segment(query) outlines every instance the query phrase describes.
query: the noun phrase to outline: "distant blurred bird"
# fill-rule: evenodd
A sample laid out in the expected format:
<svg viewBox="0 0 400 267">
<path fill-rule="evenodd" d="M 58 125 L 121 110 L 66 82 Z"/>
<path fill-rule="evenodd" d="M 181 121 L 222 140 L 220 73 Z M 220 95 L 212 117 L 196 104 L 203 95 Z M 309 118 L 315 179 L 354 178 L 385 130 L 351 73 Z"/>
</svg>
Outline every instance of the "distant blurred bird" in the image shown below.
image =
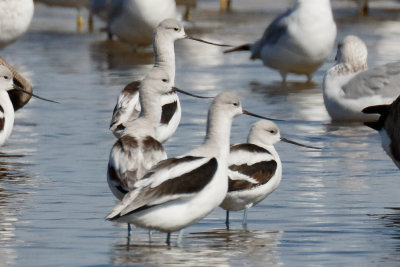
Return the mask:
<svg viewBox="0 0 400 267">
<path fill-rule="evenodd" d="M 152 44 L 153 30 L 158 24 L 165 19 L 170 18 L 177 18 L 176 5 L 174 0 L 100 0 L 91 0 L 89 7 L 92 13 L 99 16 L 107 21 L 107 32 L 111 35 L 116 35 L 121 40 L 128 43 L 139 46 L 146 46 Z"/>
<path fill-rule="evenodd" d="M 247 226 L 247 213 L 249 209 L 263 200 L 275 190 L 279 186 L 282 176 L 282 166 L 280 158 L 274 147 L 275 144 L 281 141 L 305 147 L 317 149 L 319 148 L 304 145 L 280 136 L 280 132 L 278 126 L 271 121 L 265 120 L 260 120 L 252 125 L 248 137 L 247 143 L 238 144 L 231 146 L 228 164 L 228 176 L 229 180 L 228 191 L 226 196 L 220 207 L 226 210 L 226 225 L 229 230 L 229 211 L 235 211 L 244 210 L 243 222 L 243 226 Z"/>
<path fill-rule="evenodd" d="M 400 169 L 400 95 L 393 103 L 389 105 L 385 105 L 371 106 L 364 109 L 363 108 L 363 112 L 367 114 L 379 114 L 380 118 L 376 121 L 370 122 L 365 122 L 365 125 L 370 127 L 378 131 L 381 137 L 382 141 L 382 147 L 391 158 L 398 168 Z"/>
<path fill-rule="evenodd" d="M 282 77 L 282 79 L 285 83 L 288 72 L 301 75 L 306 75 L 309 82 L 312 80 L 312 75 L 328 58 L 331 53 L 336 37 L 337 30 L 333 17 L 330 2 L 329 0 L 297 0 L 295 7 L 278 16 L 266 29 L 261 39 L 251 44 L 245 44 L 226 51 L 225 53 L 240 51 L 251 51 L 251 59 L 261 59 L 265 66 L 278 70 Z"/>
<path fill-rule="evenodd" d="M 339 43 L 336 58 L 336 63 L 332 68 L 328 70 L 324 78 L 323 87 L 324 103 L 329 114 L 334 121 L 368 121 L 377 119 L 377 115 L 373 114 L 365 114 L 361 112 L 363 108 L 374 105 L 389 104 L 396 99 L 400 92 L 400 62 L 391 63 L 371 69 L 367 70 L 367 48 L 364 42 L 356 36 L 348 35 Z"/>
<path fill-rule="evenodd" d="M 81 14 L 81 9 L 83 8 L 87 8 L 89 5 L 89 1 L 91 0 L 35 0 L 33 1 L 43 3 L 50 6 L 57 6 L 64 7 L 77 8 L 77 26 L 80 31 L 82 29 L 84 24 L 84 20 Z M 91 27 L 92 21 L 91 22 L 91 17 L 89 17 L 89 27 Z"/>
<path fill-rule="evenodd" d="M 0 3 L 0 49 L 5 47 L 13 42 L 28 30 L 33 16 L 34 11 L 34 7 L 33 0 L 1 0 Z"/>
</svg>

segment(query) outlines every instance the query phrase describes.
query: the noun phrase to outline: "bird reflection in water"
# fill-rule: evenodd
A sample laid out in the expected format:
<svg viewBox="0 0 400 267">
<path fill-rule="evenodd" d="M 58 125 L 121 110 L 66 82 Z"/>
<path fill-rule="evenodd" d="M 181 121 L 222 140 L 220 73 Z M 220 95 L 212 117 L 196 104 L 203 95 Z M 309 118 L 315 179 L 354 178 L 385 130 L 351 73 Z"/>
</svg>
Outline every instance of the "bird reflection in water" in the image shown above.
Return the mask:
<svg viewBox="0 0 400 267">
<path fill-rule="evenodd" d="M 0 153 L 0 262 L 6 266 L 14 263 L 17 257 L 17 253 L 13 248 L 16 241 L 15 230 L 15 225 L 18 220 L 17 216 L 24 208 L 24 204 L 29 194 L 29 188 L 32 183 L 31 175 L 26 172 L 25 165 L 30 164 L 18 159 L 25 157 L 25 155 L 10 154 Z"/>
<path fill-rule="evenodd" d="M 169 264 L 187 266 L 229 266 L 232 259 L 235 258 L 238 262 L 243 264 L 258 265 L 262 263 L 269 266 L 283 266 L 277 248 L 281 242 L 283 231 L 236 230 L 214 230 L 207 232 L 202 232 L 188 233 L 185 238 L 188 242 L 184 242 L 181 247 L 168 247 L 161 242 L 158 238 L 164 238 L 164 235 L 153 235 L 154 243 L 148 243 L 146 231 L 136 232 L 135 244 L 128 244 L 121 242 L 123 239 L 118 240 L 111 253 L 110 264 L 115 265 L 167 265 Z"/>
</svg>

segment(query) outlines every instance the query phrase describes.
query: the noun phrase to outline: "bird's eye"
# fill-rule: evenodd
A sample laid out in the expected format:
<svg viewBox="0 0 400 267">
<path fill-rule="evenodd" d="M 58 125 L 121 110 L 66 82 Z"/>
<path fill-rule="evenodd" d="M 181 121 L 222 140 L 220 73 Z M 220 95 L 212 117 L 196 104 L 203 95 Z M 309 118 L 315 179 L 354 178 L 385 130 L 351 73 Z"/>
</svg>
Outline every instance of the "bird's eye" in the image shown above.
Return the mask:
<svg viewBox="0 0 400 267">
<path fill-rule="evenodd" d="M 162 79 L 163 82 L 168 82 L 168 80 L 166 79 Z"/>
<path fill-rule="evenodd" d="M 175 27 L 174 29 L 175 31 L 179 31 L 179 28 Z"/>
<path fill-rule="evenodd" d="M 275 134 L 277 132 L 274 130 L 270 130 L 271 135 L 272 134 Z"/>
<path fill-rule="evenodd" d="M 239 103 L 236 102 L 232 104 L 237 107 L 238 105 L 239 107 Z"/>
<path fill-rule="evenodd" d="M 3 76 L 4 79 L 8 80 L 10 78 L 7 76 Z"/>
</svg>

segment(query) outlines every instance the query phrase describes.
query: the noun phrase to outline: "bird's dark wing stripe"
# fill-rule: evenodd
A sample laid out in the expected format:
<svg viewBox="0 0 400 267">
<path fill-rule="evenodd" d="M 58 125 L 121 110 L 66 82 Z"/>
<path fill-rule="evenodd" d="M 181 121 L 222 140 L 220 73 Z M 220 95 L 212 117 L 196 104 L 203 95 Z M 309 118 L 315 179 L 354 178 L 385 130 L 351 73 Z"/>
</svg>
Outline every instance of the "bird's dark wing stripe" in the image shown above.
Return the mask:
<svg viewBox="0 0 400 267">
<path fill-rule="evenodd" d="M 0 112 L 3 113 L 3 117 L 1 118 L 0 119 L 0 130 L 1 132 L 4 128 L 5 120 L 4 114 L 4 110 L 2 106 L 0 104 Z"/>
<path fill-rule="evenodd" d="M 13 81 L 15 85 L 17 85 L 22 88 L 26 91 L 30 93 L 34 92 L 33 91 L 32 85 L 0 56 L 0 63 L 10 69 L 10 70 L 13 74 L 14 78 Z M 8 91 L 9 96 L 14 108 L 14 111 L 16 111 L 24 106 L 30 100 L 31 96 L 31 95 L 22 92 L 17 90 L 12 90 Z"/>
<path fill-rule="evenodd" d="M 162 112 L 161 123 L 164 124 L 168 124 L 175 113 L 177 109 L 177 101 L 175 101 L 173 102 L 162 106 Z"/>
<path fill-rule="evenodd" d="M 252 178 L 259 182 L 255 184 L 244 180 L 233 180 L 229 179 L 229 183 L 228 192 L 244 190 L 248 190 L 259 186 L 267 183 L 274 175 L 277 169 L 277 165 L 276 161 L 272 160 L 270 161 L 264 161 L 256 163 L 252 165 L 243 164 L 241 165 L 233 165 L 229 166 L 230 170 L 239 172 Z"/>
<path fill-rule="evenodd" d="M 244 151 L 252 153 L 266 153 L 271 154 L 269 151 L 259 146 L 253 144 L 247 143 L 243 143 L 245 144 L 240 144 L 231 146 L 230 150 L 231 152 L 240 151 Z"/>
<path fill-rule="evenodd" d="M 174 195 L 178 195 L 191 194 L 196 193 L 200 191 L 211 181 L 215 174 L 218 166 L 217 160 L 213 158 L 206 163 L 191 171 L 180 176 L 166 181 L 154 188 L 148 187 L 141 192 L 137 198 L 139 200 L 143 200 L 148 203 L 143 205 L 132 211 L 127 214 L 129 214 L 137 212 L 155 206 L 151 205 L 151 201 L 165 196 Z"/>
</svg>

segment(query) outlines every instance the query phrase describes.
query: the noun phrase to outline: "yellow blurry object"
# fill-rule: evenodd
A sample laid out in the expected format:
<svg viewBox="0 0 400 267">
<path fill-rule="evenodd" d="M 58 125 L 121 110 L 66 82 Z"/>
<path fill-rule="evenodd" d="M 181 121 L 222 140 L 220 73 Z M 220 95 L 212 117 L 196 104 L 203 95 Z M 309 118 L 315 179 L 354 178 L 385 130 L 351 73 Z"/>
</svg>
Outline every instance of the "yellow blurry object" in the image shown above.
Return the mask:
<svg viewBox="0 0 400 267">
<path fill-rule="evenodd" d="M 226 11 L 230 11 L 231 4 L 231 0 L 220 0 L 220 11 L 222 12 Z"/>
<path fill-rule="evenodd" d="M 77 23 L 77 27 L 78 31 L 81 31 L 83 28 L 84 24 L 84 20 L 81 14 L 80 10 L 78 10 Z"/>
</svg>

